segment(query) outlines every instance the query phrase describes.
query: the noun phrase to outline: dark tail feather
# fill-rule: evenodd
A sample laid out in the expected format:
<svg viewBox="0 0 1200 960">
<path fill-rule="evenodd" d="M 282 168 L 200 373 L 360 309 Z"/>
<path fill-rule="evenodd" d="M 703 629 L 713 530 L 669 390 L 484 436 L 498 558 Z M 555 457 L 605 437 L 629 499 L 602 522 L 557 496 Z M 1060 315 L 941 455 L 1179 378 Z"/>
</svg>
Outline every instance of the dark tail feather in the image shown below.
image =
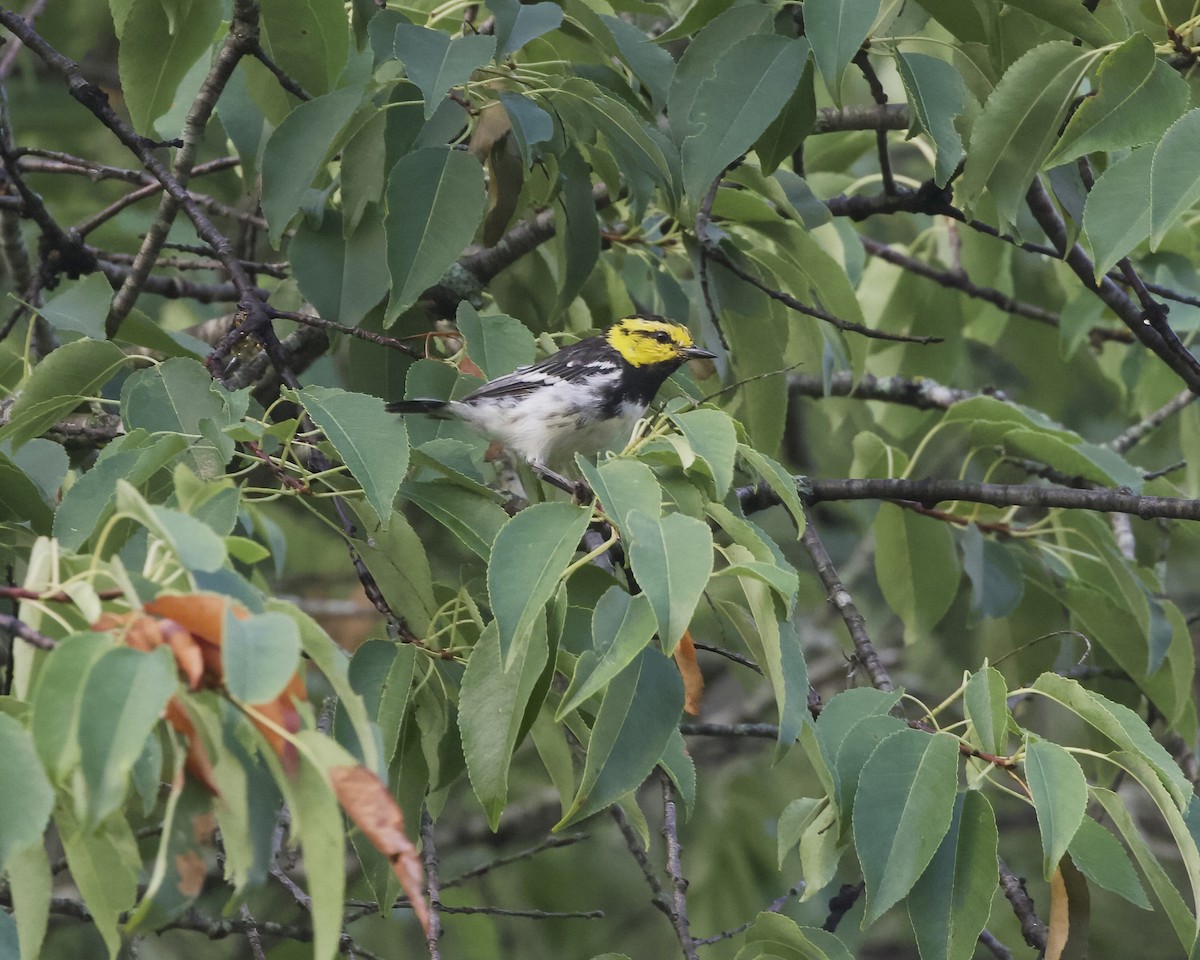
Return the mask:
<svg viewBox="0 0 1200 960">
<path fill-rule="evenodd" d="M 446 400 L 423 399 L 413 399 L 388 403 L 385 408 L 387 412 L 399 414 L 410 414 L 415 413 L 434 414 L 445 413 L 448 404 Z"/>
</svg>

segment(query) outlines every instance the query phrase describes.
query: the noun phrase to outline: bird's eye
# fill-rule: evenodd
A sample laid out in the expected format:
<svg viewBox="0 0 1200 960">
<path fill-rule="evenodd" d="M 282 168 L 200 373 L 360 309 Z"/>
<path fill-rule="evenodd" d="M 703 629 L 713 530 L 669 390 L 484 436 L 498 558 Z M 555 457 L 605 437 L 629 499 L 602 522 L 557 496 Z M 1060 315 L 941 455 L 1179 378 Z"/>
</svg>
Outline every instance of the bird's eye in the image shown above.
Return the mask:
<svg viewBox="0 0 1200 960">
<path fill-rule="evenodd" d="M 658 342 L 664 344 L 668 344 L 672 342 L 672 339 L 668 333 L 664 331 L 660 331 L 654 334 L 654 339 Z"/>
</svg>

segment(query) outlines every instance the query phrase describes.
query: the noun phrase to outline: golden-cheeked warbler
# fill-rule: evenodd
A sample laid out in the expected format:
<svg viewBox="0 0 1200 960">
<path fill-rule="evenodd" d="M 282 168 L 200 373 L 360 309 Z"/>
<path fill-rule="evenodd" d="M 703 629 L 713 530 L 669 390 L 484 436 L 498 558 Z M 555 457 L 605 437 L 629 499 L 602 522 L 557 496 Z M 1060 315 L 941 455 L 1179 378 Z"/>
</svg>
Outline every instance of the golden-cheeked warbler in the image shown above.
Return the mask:
<svg viewBox="0 0 1200 960">
<path fill-rule="evenodd" d="M 714 357 L 713 353 L 695 346 L 689 330 L 681 324 L 658 316 L 630 316 L 612 325 L 604 333 L 566 346 L 547 358 L 489 382 L 460 400 L 408 400 L 390 403 L 386 409 L 397 414 L 422 413 L 457 418 L 525 459 L 541 474 L 553 476 L 552 466 L 569 463 L 575 453 L 591 454 L 628 437 L 636 420 L 641 417 L 664 381 L 687 360 Z"/>
</svg>

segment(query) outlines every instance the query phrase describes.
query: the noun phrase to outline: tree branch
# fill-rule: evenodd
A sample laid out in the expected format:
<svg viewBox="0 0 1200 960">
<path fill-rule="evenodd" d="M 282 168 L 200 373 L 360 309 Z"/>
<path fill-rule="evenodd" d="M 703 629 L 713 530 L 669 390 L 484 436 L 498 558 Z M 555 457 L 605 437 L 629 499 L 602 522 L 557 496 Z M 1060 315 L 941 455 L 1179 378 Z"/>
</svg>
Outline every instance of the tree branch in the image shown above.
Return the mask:
<svg viewBox="0 0 1200 960">
<path fill-rule="evenodd" d="M 818 534 L 810 516 L 806 515 L 806 521 L 802 542 L 810 556 L 827 594 L 827 599 L 837 610 L 846 626 L 854 646 L 857 660 L 862 665 L 875 688 L 886 692 L 894 689 L 889 673 L 877 654 L 866 630 L 865 621 L 839 577 L 828 552 Z"/>
<path fill-rule="evenodd" d="M 980 393 L 948 386 L 927 378 L 908 378 L 896 376 L 878 378 L 868 373 L 862 374 L 856 383 L 851 372 L 833 373 L 826 384 L 825 378 L 816 374 L 791 374 L 788 378 L 788 388 L 791 395 L 822 399 L 829 396 L 888 402 L 909 406 L 922 410 L 946 410 L 955 403 L 979 396 L 990 396 L 1002 400 L 1008 399 L 1000 390 L 985 390 Z"/>
</svg>

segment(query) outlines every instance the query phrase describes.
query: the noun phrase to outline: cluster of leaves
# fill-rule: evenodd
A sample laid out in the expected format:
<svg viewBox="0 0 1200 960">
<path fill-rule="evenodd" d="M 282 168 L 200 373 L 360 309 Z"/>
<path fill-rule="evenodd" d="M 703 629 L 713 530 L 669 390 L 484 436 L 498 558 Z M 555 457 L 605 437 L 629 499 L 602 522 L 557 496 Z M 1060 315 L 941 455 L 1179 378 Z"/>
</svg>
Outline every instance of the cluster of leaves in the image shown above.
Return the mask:
<svg viewBox="0 0 1200 960">
<path fill-rule="evenodd" d="M 319 0 L 216 3 L 111 2 L 126 111 L 138 135 L 173 138 L 203 99 L 219 94 L 204 149 L 238 158 L 230 196 L 256 199 L 266 237 L 224 268 L 282 251 L 285 275 L 235 290 L 249 335 L 268 346 L 279 378 L 232 390 L 212 378 L 229 354 L 179 330 L 180 305 L 148 300 L 112 327 L 114 260 L 97 251 L 93 272 L 12 289 L 38 320 L 17 318 L 0 344 L 0 560 L 12 570 L 8 695 L 0 700 L 0 869 L 8 877 L 0 940 L 36 957 L 46 934 L 53 868 L 42 837 L 52 821 L 87 911 L 114 957 L 126 933 L 192 924 L 210 872 L 228 880 L 216 908 L 231 916 L 278 874 L 280 808 L 303 855 L 315 956 L 332 956 L 346 934 L 346 836 L 380 914 L 424 905 L 412 842 L 422 821 L 453 816 L 470 790 L 494 831 L 517 790 L 553 786 L 558 830 L 617 806 L 645 847 L 651 845 L 637 790 L 658 768 L 698 822 L 712 816 L 679 722 L 703 705 L 693 636 L 757 666 L 773 707 L 774 762 L 803 766 L 805 782 L 751 820 L 777 819 L 779 869 L 797 861 L 804 881 L 795 920 L 769 911 L 731 942 L 737 957 L 849 958 L 851 937 L 806 923 L 838 877 L 863 881 L 865 927 L 903 901 L 923 960 L 966 960 L 994 912 L 1000 808 L 1033 810 L 1050 897 L 1048 956 L 1082 948 L 1089 887 L 1161 913 L 1186 952 L 1198 939 L 1200 813 L 1189 782 L 1154 734 L 1197 740 L 1193 649 L 1183 608 L 1194 601 L 1194 537 L 1178 527 L 1125 529 L 1094 513 L 971 504 L 884 503 L 871 511 L 807 515 L 796 473 L 903 481 L 940 472 L 970 482 L 1046 477 L 1065 486 L 1171 497 L 1200 495 L 1194 464 L 1178 482 L 1143 472 L 1196 447 L 1200 418 L 1189 408 L 1137 458 L 1093 440 L 1160 407 L 1190 358 L 1106 276 L 1175 291 L 1168 332 L 1185 336 L 1195 324 L 1197 149 L 1192 0 L 807 0 L 801 5 L 570 1 L 376 4 Z M 456 396 L 637 309 L 685 319 L 718 357 L 702 381 L 678 374 L 623 451 L 575 466 L 597 496 L 583 505 L 525 482 L 531 506 L 498 489 L 486 442 L 455 422 L 395 419 L 380 398 Z M 874 552 L 863 609 L 915 655 L 966 670 L 961 683 L 937 666 L 902 666 L 909 696 L 874 672 L 875 688 L 810 692 L 818 589 L 810 570 L 826 520 Z M 343 545 L 389 626 L 347 656 L 305 612 L 276 596 L 290 538 L 306 526 Z M 832 398 L 838 381 L 911 384 L 914 376 L 1021 393 L 1024 405 L 976 393 L 920 410 Z M 249 328 L 253 307 L 269 304 L 362 333 L 309 371 L 311 339 Z M 905 106 L 910 147 L 891 145 L 879 79 Z M 885 246 L 853 225 L 873 213 L 907 214 Z M 219 287 L 182 286 L 190 320 L 208 320 Z M 1170 838 L 1170 855 L 1125 804 L 1147 797 Z M 1086 686 L 1063 675 L 1079 636 L 1099 677 Z M 785 417 L 796 364 L 813 371 L 814 397 Z M 113 243 L 133 243 L 145 225 L 116 211 Z M 671 916 L 687 957 L 696 951 L 679 911 Z M 847 616 L 856 657 L 874 653 Z M 331 698 L 314 709 L 301 681 Z"/>
</svg>

